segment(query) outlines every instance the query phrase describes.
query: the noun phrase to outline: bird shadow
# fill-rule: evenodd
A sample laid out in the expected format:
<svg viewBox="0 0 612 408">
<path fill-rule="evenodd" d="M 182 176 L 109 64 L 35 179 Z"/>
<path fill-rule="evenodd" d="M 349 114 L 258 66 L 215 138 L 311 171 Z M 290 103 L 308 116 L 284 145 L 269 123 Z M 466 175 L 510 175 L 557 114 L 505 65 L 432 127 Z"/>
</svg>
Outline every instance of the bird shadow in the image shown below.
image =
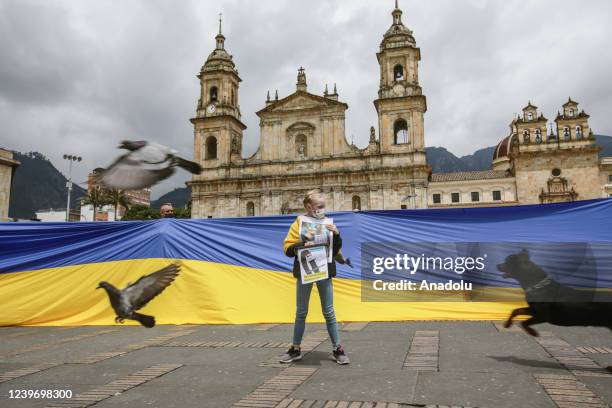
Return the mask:
<svg viewBox="0 0 612 408">
<path fill-rule="evenodd" d="M 556 362 L 550 362 L 538 360 L 528 359 L 512 356 L 486 356 L 500 362 L 508 362 L 514 364 L 525 366 L 540 368 L 546 368 L 557 369 L 562 368 L 562 365 Z"/>
</svg>

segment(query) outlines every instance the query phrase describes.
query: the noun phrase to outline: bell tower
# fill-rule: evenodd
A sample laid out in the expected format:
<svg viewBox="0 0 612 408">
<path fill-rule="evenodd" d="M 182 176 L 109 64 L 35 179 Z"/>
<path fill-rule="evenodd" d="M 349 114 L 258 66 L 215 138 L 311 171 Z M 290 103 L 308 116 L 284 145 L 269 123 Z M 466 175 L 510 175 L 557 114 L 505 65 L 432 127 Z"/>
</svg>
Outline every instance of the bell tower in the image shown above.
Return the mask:
<svg viewBox="0 0 612 408">
<path fill-rule="evenodd" d="M 402 12 L 395 0 L 395 8 L 392 12 L 393 23 L 384 35 L 377 57 L 380 68 L 380 81 L 378 97 L 374 102 L 378 115 L 381 152 L 386 153 L 424 151 L 424 129 L 423 116 L 426 111 L 426 99 L 419 84 L 418 71 L 418 63 L 420 59 L 420 49 L 416 47 L 416 43 L 411 30 L 402 23 Z"/>
<path fill-rule="evenodd" d="M 215 38 L 216 44 L 215 48 L 210 54 L 197 76 L 200 81 L 200 96 L 196 110 L 196 117 L 190 120 L 194 125 L 194 144 L 195 160 L 205 168 L 209 168 L 229 165 L 233 161 L 241 160 L 243 131 L 246 127 L 241 120 L 238 95 L 239 85 L 241 81 L 231 55 L 225 49 L 225 37 L 222 33 L 222 22 L 220 14 L 219 23 L 219 32 Z"/>
</svg>

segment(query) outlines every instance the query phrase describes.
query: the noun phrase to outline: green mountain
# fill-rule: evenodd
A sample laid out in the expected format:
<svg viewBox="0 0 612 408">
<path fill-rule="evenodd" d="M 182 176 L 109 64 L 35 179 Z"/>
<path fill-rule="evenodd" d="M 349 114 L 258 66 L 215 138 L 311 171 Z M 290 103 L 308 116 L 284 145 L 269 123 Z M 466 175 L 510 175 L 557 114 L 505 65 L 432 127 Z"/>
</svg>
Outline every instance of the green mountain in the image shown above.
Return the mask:
<svg viewBox="0 0 612 408">
<path fill-rule="evenodd" d="M 434 172 L 449 172 L 466 171 L 470 170 L 467 164 L 453 154 L 442 147 L 427 147 L 426 150 L 427 162 L 432 168 Z"/>
<path fill-rule="evenodd" d="M 442 147 L 426 147 L 427 163 L 432 167 L 432 172 L 451 172 L 468 171 L 487 170 L 491 168 L 491 163 L 493 152 L 495 147 L 489 147 L 478 150 L 472 154 L 460 157 L 456 156 Z"/>
<path fill-rule="evenodd" d="M 36 210 L 54 208 L 66 208 L 67 191 L 66 186 L 67 179 L 53 165 L 43 154 L 36 152 L 23 153 L 13 152 L 13 157 L 21 163 L 14 173 L 9 206 L 9 217 L 27 219 L 34 217 Z M 76 208 L 78 204 L 77 199 L 84 195 L 86 190 L 73 183 L 73 188 L 71 196 L 71 208 Z"/>
<path fill-rule="evenodd" d="M 174 208 L 185 208 L 187 204 L 191 197 L 191 193 L 190 189 L 186 187 L 177 188 L 159 197 L 158 199 L 151 202 L 151 208 L 158 209 L 165 203 L 171 203 Z"/>
<path fill-rule="evenodd" d="M 464 163 L 465 163 L 470 170 L 488 170 L 491 168 L 491 164 L 494 150 L 495 150 L 495 146 L 482 149 L 477 150 L 477 151 L 470 155 L 463 156 L 459 159 Z"/>
<path fill-rule="evenodd" d="M 470 155 L 463 156 L 459 158 L 442 147 L 426 147 L 427 163 L 432 167 L 433 172 L 450 172 L 487 170 L 491 168 L 491 163 L 495 146 L 491 146 L 486 148 L 480 149 Z M 600 157 L 607 156 L 612 156 L 612 136 L 599 135 L 595 135 L 596 141 L 602 148 L 600 153 Z"/>
<path fill-rule="evenodd" d="M 601 152 L 600 153 L 600 157 L 607 156 L 612 156 L 612 136 L 596 135 L 595 134 L 596 141 L 602 148 Z"/>
</svg>

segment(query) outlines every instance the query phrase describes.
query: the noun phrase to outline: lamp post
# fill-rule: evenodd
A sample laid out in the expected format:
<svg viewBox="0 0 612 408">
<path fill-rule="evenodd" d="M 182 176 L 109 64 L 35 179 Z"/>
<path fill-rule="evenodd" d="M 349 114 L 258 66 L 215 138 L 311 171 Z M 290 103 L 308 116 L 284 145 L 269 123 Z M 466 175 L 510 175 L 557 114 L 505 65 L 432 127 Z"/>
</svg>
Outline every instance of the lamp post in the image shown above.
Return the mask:
<svg viewBox="0 0 612 408">
<path fill-rule="evenodd" d="M 405 202 L 409 200 L 410 200 L 410 205 L 412 209 L 416 209 L 416 199 L 417 195 L 416 192 L 416 187 L 414 183 L 413 182 L 408 190 L 408 194 L 399 201 L 401 202 Z"/>
<path fill-rule="evenodd" d="M 70 208 L 70 200 L 72 188 L 71 172 L 72 168 L 72 163 L 75 161 L 80 162 L 82 159 L 82 157 L 74 155 L 68 155 L 64 154 L 63 157 L 64 159 L 69 161 L 69 175 L 68 180 L 66 184 L 66 186 L 68 190 L 67 194 L 66 217 L 66 221 L 68 222 L 69 220 Z"/>
</svg>

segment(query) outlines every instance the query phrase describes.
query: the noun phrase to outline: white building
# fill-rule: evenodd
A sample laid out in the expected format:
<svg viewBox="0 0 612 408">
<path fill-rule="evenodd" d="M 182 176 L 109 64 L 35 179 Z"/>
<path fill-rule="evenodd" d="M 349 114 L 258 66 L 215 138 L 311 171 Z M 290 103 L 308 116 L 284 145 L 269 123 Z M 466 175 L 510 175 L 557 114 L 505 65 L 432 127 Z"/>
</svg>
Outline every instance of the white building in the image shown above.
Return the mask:
<svg viewBox="0 0 612 408">
<path fill-rule="evenodd" d="M 115 208 L 111 205 L 106 205 L 98 209 L 96 213 L 96 221 L 114 221 L 118 220 L 115 213 Z M 88 222 L 94 221 L 94 214 L 92 205 L 81 205 L 80 215 L 81 221 Z"/>
<path fill-rule="evenodd" d="M 36 211 L 36 219 L 37 219 L 43 222 L 62 222 L 66 221 L 66 208 L 59 208 L 55 209 L 51 208 L 49 209 L 43 209 Z M 79 211 L 72 209 L 70 212 L 70 221 L 79 221 Z"/>
</svg>

